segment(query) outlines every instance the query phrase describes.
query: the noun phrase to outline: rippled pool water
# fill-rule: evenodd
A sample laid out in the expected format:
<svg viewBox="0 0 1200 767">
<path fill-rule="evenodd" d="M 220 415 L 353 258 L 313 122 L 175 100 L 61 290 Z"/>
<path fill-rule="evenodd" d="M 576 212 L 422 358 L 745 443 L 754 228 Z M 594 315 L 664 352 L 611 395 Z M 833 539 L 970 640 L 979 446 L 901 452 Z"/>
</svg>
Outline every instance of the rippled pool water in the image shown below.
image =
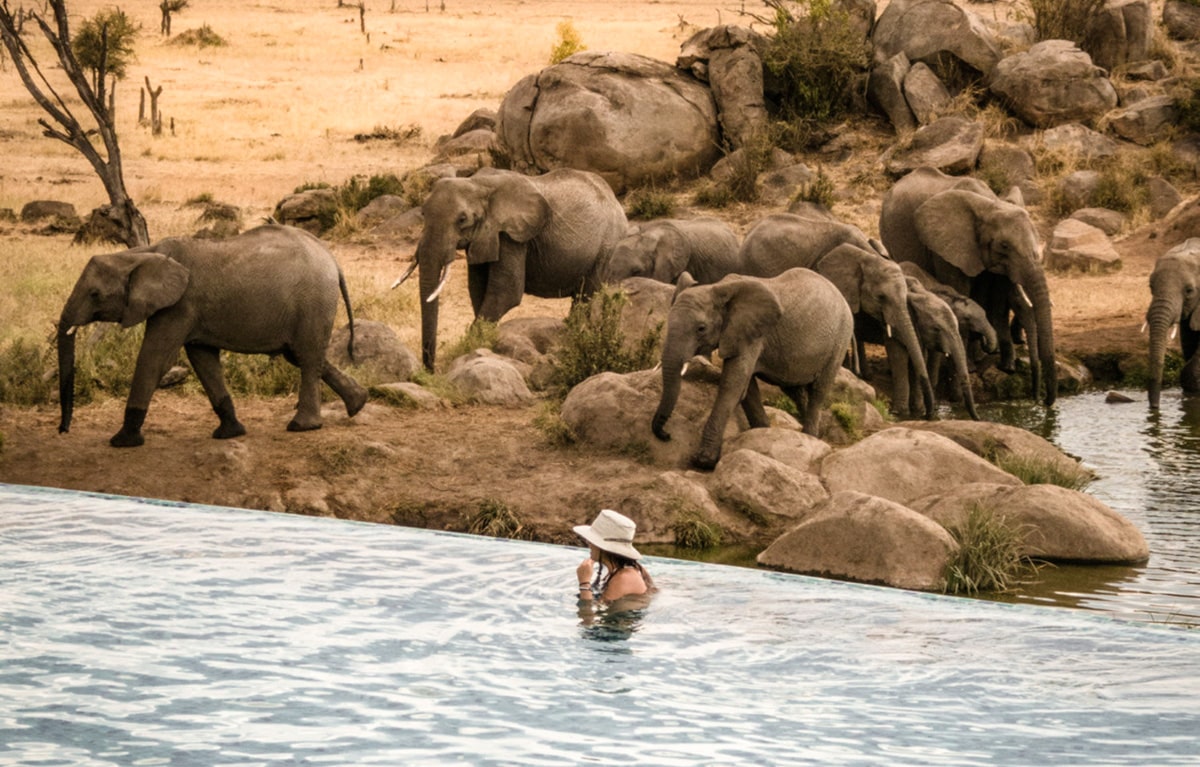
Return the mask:
<svg viewBox="0 0 1200 767">
<path fill-rule="evenodd" d="M 572 590 L 580 549 L 294 516 L 0 486 L 0 765 L 133 765 L 754 764 L 872 765 L 1193 764 L 1200 749 L 1200 632 L 1110 619 L 1090 612 L 963 600 L 729 567 L 656 559 L 648 562 L 662 590 L 647 610 L 588 623 L 579 616 Z"/>
<path fill-rule="evenodd" d="M 988 407 L 982 415 L 988 419 L 1012 423 L 1042 435 L 1092 468 L 1100 477 L 1085 490 L 1133 522 L 1147 539 L 1151 555 L 1148 563 L 1135 567 L 1061 567 L 1044 569 L 1039 576 L 1041 583 L 1026 590 L 1017 600 L 1088 608 L 1142 620 L 1177 622 L 1200 627 L 1200 397 L 1183 397 L 1178 390 L 1164 392 L 1158 413 L 1148 410 L 1145 392 L 1125 391 L 1134 403 L 1106 404 L 1104 391 L 1060 398 L 1052 410 L 1025 403 Z"/>
</svg>

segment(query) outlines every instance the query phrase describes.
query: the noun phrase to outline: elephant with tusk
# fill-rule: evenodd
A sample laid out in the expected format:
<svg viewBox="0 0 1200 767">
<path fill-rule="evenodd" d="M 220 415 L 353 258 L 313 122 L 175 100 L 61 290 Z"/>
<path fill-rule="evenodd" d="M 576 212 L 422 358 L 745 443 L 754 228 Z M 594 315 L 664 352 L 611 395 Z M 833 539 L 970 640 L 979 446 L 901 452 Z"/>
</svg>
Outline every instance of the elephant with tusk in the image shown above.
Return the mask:
<svg viewBox="0 0 1200 767">
<path fill-rule="evenodd" d="M 61 414 L 60 433 L 69 431 L 74 409 L 75 328 L 95 322 L 118 322 L 123 328 L 146 323 L 121 429 L 109 441 L 114 447 L 135 447 L 145 442 L 141 431 L 153 393 L 182 346 L 220 421 L 212 436 L 221 440 L 245 434 L 225 385 L 219 352 L 281 354 L 301 371 L 299 406 L 287 429 L 301 431 L 321 428 L 320 385 L 323 380 L 341 397 L 351 417 L 367 402 L 367 390 L 328 361 L 326 354 L 340 299 L 345 304 L 350 324 L 350 353 L 353 358 L 353 318 L 344 276 L 332 254 L 311 234 L 288 226 L 266 225 L 222 241 L 171 238 L 118 253 L 93 256 L 84 268 L 61 312 L 57 336 Z"/>
<path fill-rule="evenodd" d="M 1164 360 L 1167 345 L 1178 333 L 1184 360 L 1182 379 L 1184 392 L 1189 394 L 1200 393 L 1200 292 L 1200 238 L 1191 238 L 1168 251 L 1157 260 L 1149 281 L 1152 299 L 1147 311 L 1143 330 L 1149 329 L 1149 375 L 1148 392 L 1150 409 L 1157 409 L 1160 404 Z"/>
<path fill-rule="evenodd" d="M 458 250 L 466 250 L 469 292 L 474 316 L 496 323 L 528 294 L 544 298 L 588 296 L 600 286 L 599 272 L 618 240 L 625 236 L 628 225 L 624 210 L 608 185 L 595 173 L 563 168 L 535 177 L 511 171 L 485 168 L 466 178 L 443 178 L 434 184 L 422 208 L 424 226 L 412 264 L 393 288 L 418 269 L 421 303 L 423 365 L 432 372 L 436 362 L 439 297 L 446 284 Z"/>
<path fill-rule="evenodd" d="M 852 339 L 854 323 L 850 308 L 832 282 L 809 269 L 795 268 L 771 279 L 731 275 L 712 285 L 698 285 L 687 273 L 681 275 L 668 317 L 662 357 L 662 395 L 650 426 L 658 440 L 670 440 L 667 426 L 679 397 L 684 364 L 694 355 L 719 352 L 723 365 L 717 396 L 692 462 L 701 469 L 713 469 L 720 456 L 723 432 L 735 405 L 740 403 L 752 427 L 769 426 L 761 400 L 757 379 L 780 387 L 797 405 L 805 432 L 818 435 L 820 414 Z"/>
</svg>

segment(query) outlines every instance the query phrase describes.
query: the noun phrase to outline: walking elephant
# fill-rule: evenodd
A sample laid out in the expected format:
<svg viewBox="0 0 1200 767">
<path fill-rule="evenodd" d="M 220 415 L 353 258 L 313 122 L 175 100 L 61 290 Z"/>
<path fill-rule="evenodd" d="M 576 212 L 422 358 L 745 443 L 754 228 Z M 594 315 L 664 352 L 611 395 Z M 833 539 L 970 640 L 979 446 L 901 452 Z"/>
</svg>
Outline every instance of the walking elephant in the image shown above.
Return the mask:
<svg viewBox="0 0 1200 767">
<path fill-rule="evenodd" d="M 344 276 L 331 253 L 311 234 L 288 226 L 266 225 L 222 241 L 170 238 L 150 245 L 91 258 L 62 309 L 57 335 L 61 414 L 60 432 L 68 432 L 72 420 L 74 396 L 75 329 L 93 322 L 118 322 L 123 327 L 146 323 L 121 429 L 109 441 L 115 447 L 140 446 L 145 442 L 141 430 L 154 390 L 182 346 L 220 421 L 212 437 L 223 439 L 245 434 L 224 381 L 219 352 L 281 354 L 301 371 L 298 411 L 287 427 L 296 432 L 320 428 L 320 384 L 323 380 L 342 398 L 349 416 L 357 413 L 367 401 L 367 391 L 325 358 L 340 298 L 345 304 L 350 324 L 350 349 L 353 353 L 353 318 Z"/>
<path fill-rule="evenodd" d="M 629 234 L 617 243 L 601 272 L 604 282 L 618 283 L 628 277 L 642 277 L 673 284 L 685 270 L 700 284 L 711 284 L 730 274 L 739 272 L 738 256 L 740 244 L 736 234 L 721 220 L 711 217 L 692 219 L 659 219 L 631 228 Z"/>
<path fill-rule="evenodd" d="M 1177 326 L 1185 365 L 1181 377 L 1184 393 L 1200 393 L 1200 281 L 1200 238 L 1191 238 L 1168 251 L 1157 260 L 1149 281 L 1152 298 L 1146 314 L 1146 323 L 1150 331 L 1149 346 L 1149 375 L 1148 392 L 1150 408 L 1157 409 L 1160 404 L 1164 358 L 1167 344 L 1173 338 Z"/>
<path fill-rule="evenodd" d="M 505 170 L 482 169 L 470 177 L 439 179 L 421 208 L 425 226 L 411 267 L 395 284 L 399 284 L 418 267 L 422 314 L 422 358 L 426 369 L 434 370 L 437 346 L 438 297 L 448 277 L 450 266 L 460 249 L 466 250 L 469 295 L 475 317 L 497 322 L 527 294 L 545 298 L 588 296 L 600 285 L 598 269 L 628 228 L 624 210 L 608 185 L 595 173 L 563 168 L 536 177 Z"/>
<path fill-rule="evenodd" d="M 723 364 L 716 400 L 702 433 L 700 446 L 691 461 L 699 468 L 712 469 L 720 457 L 724 429 L 736 403 L 740 403 L 752 427 L 768 426 L 757 383 L 758 379 L 780 387 L 796 404 L 806 433 L 818 434 L 820 414 L 853 337 L 853 319 L 849 307 L 834 284 L 810 270 L 798 268 L 768 279 L 731 275 L 712 285 L 697 285 L 687 274 L 681 276 L 668 317 L 662 357 L 663 392 L 651 425 L 657 439 L 670 440 L 666 427 L 680 394 L 683 366 L 691 356 L 719 351 Z"/>
<path fill-rule="evenodd" d="M 1015 370 L 1015 353 L 1009 315 L 1015 316 L 1024 330 L 1029 350 L 1032 392 L 1036 398 L 1044 377 L 1046 406 L 1054 403 L 1058 388 L 1051 304 L 1048 287 L 1040 261 L 1040 247 L 1037 232 L 1025 208 L 998 197 L 984 184 L 974 179 L 950 176 L 932 168 L 918 168 L 899 180 L 883 197 L 879 231 L 885 248 L 898 261 L 910 261 L 983 306 L 998 336 L 1002 370 Z"/>
</svg>

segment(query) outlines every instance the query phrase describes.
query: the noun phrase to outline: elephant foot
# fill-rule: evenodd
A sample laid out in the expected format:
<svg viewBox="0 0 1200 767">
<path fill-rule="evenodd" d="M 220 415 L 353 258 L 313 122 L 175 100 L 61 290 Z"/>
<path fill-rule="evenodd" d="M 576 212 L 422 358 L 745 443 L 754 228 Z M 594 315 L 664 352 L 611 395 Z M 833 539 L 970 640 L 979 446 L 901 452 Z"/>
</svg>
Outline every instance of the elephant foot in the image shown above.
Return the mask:
<svg viewBox="0 0 1200 767">
<path fill-rule="evenodd" d="M 366 389 L 361 387 L 357 387 L 349 396 L 344 396 L 343 401 L 345 405 L 348 416 L 352 417 L 362 410 L 368 400 L 368 393 Z"/>
<path fill-rule="evenodd" d="M 114 447 L 138 447 L 143 445 L 145 441 L 141 431 L 146 415 L 146 410 L 141 408 L 127 407 L 125 411 L 123 425 L 121 429 L 110 438 L 110 445 Z"/>
<path fill-rule="evenodd" d="M 243 424 L 235 420 L 231 422 L 223 422 L 212 432 L 212 438 L 217 439 L 229 439 L 239 437 L 246 434 L 246 430 Z"/>
<path fill-rule="evenodd" d="M 287 431 L 292 432 L 300 432 L 317 430 L 323 427 L 321 421 L 311 422 L 303 422 L 296 418 L 289 422 L 287 426 Z"/>
<path fill-rule="evenodd" d="M 697 454 L 692 458 L 691 463 L 694 468 L 704 471 L 712 471 L 718 462 L 720 457 L 719 453 L 715 455 L 703 454 Z"/>
</svg>

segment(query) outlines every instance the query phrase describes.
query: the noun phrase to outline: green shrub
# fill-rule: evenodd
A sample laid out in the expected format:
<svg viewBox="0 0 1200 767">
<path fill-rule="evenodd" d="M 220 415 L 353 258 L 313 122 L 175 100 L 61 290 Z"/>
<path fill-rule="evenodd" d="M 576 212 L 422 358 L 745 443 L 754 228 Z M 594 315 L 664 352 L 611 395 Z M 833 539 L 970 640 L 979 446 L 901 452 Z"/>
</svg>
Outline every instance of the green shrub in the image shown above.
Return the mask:
<svg viewBox="0 0 1200 767">
<path fill-rule="evenodd" d="M 460 405 L 465 403 L 466 399 L 461 391 L 442 374 L 432 373 L 422 368 L 411 376 L 411 381 L 419 385 L 454 405 Z"/>
<path fill-rule="evenodd" d="M 626 201 L 627 217 L 633 219 L 650 220 L 671 217 L 675 211 L 675 203 L 673 194 L 651 187 L 633 190 L 627 197 Z"/>
<path fill-rule="evenodd" d="M 476 318 L 466 329 L 461 337 L 455 341 L 443 347 L 441 353 L 444 359 L 450 361 L 479 349 L 494 349 L 499 337 L 498 324 L 481 318 Z"/>
<path fill-rule="evenodd" d="M 811 181 L 800 186 L 792 197 L 791 202 L 803 201 L 817 204 L 829 209 L 833 207 L 835 187 L 833 181 L 824 172 L 823 168 L 818 168 L 817 176 Z"/>
<path fill-rule="evenodd" d="M 1043 484 L 1055 485 L 1074 490 L 1082 490 L 1092 481 L 1092 474 L 1081 466 L 1065 469 L 1060 463 L 1028 454 L 1020 454 L 1004 451 L 997 456 L 994 462 L 998 467 L 1022 480 L 1026 485 Z"/>
<path fill-rule="evenodd" d="M 720 545 L 722 538 L 722 529 L 709 521 L 701 511 L 692 506 L 679 502 L 675 504 L 675 511 L 671 526 L 674 538 L 674 543 L 678 548 L 699 551 L 708 550 Z"/>
<path fill-rule="evenodd" d="M 1026 0 L 1027 9 L 1019 9 L 1018 17 L 1030 19 L 1039 40 L 1061 39 L 1068 40 L 1082 46 L 1085 42 L 1092 20 L 1098 16 L 1104 7 L 1106 0 Z"/>
<path fill-rule="evenodd" d="M 188 30 L 178 35 L 171 40 L 171 44 L 180 46 L 189 45 L 200 48 L 223 47 L 227 45 L 227 41 L 212 29 L 206 22 L 200 28 Z"/>
<path fill-rule="evenodd" d="M 299 369 L 280 356 L 271 356 L 260 354 L 242 354 L 223 352 L 221 357 L 228 387 L 233 394 L 261 396 L 278 396 L 298 394 L 300 377 Z"/>
<path fill-rule="evenodd" d="M 961 547 L 954 559 L 947 566 L 944 592 L 953 594 L 1008 591 L 1023 582 L 1036 568 L 1030 559 L 1021 554 L 1024 537 L 1023 532 L 1010 524 L 983 504 L 971 504 L 962 527 L 953 527 L 948 530 Z"/>
<path fill-rule="evenodd" d="M 832 7 L 830 0 L 766 0 L 766 4 L 775 12 L 771 21 L 775 32 L 770 38 L 763 56 L 764 72 L 779 90 L 779 118 L 788 123 L 801 126 L 820 125 L 838 119 L 848 111 L 857 81 L 870 65 L 870 47 L 848 13 Z M 805 127 L 800 135 L 809 132 Z"/>
<path fill-rule="evenodd" d="M 574 54 L 586 50 L 581 37 L 570 21 L 561 21 L 556 28 L 558 39 L 551 51 L 549 61 L 551 65 L 557 64 Z"/>
<path fill-rule="evenodd" d="M 116 7 L 100 11 L 80 24 L 71 44 L 72 51 L 82 67 L 95 75 L 103 62 L 108 75 L 121 79 L 125 77 L 128 65 L 135 60 L 134 43 L 141 30 L 141 25 L 133 20 L 120 9 Z"/>
<path fill-rule="evenodd" d="M 534 427 L 542 434 L 548 444 L 554 447 L 567 447 L 575 444 L 577 438 L 571 427 L 561 418 L 561 403 L 553 400 L 544 401 L 533 421 Z"/>
<path fill-rule="evenodd" d="M 858 441 L 863 437 L 861 420 L 853 404 L 841 401 L 831 403 L 830 409 L 835 420 L 852 441 Z"/>
<path fill-rule="evenodd" d="M 30 342 L 23 338 L 17 338 L 0 352 L 0 402 L 27 407 L 50 403 L 55 385 L 55 379 L 48 374 L 55 369 L 56 361 L 54 349 L 50 344 Z"/>
<path fill-rule="evenodd" d="M 592 376 L 607 371 L 623 373 L 646 369 L 654 365 L 658 357 L 661 327 L 650 330 L 629 349 L 621 325 L 622 308 L 628 300 L 624 292 L 616 288 L 604 287 L 593 294 L 590 299 L 574 301 L 567 318 L 561 343 L 552 354 L 552 385 L 563 395 L 574 386 Z"/>
<path fill-rule="evenodd" d="M 367 206 L 370 202 L 379 197 L 385 195 L 405 196 L 407 190 L 402 180 L 394 174 L 388 173 L 379 175 L 373 175 L 366 179 L 362 176 L 353 176 L 344 184 L 334 189 L 338 202 L 338 206 L 351 212 L 356 212 Z"/>
<path fill-rule="evenodd" d="M 480 502 L 476 510 L 466 518 L 468 533 L 493 537 L 516 539 L 531 539 L 531 531 L 526 529 L 518 514 L 501 501 L 490 499 L 486 499 Z"/>
</svg>

